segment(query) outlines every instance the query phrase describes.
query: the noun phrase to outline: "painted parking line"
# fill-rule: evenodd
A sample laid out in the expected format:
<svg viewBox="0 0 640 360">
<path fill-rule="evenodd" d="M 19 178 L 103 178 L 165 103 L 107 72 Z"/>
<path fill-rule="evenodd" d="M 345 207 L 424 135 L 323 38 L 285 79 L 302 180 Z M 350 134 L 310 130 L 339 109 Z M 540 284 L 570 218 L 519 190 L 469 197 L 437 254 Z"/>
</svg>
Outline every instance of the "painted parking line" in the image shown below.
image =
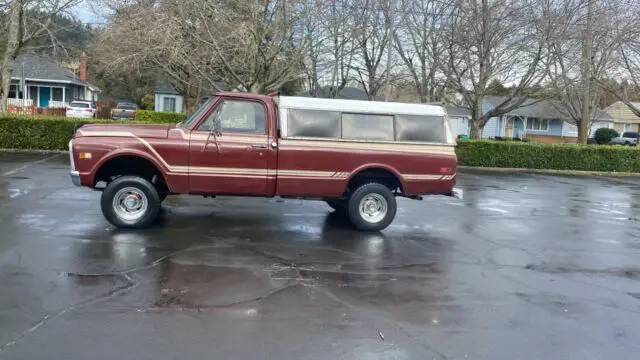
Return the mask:
<svg viewBox="0 0 640 360">
<path fill-rule="evenodd" d="M 13 170 L 11 170 L 2 174 L 3 177 L 11 176 L 24 170 L 32 166 L 46 162 L 50 160 L 65 155 L 63 154 L 56 154 L 45 158 L 30 162 L 20 167 Z"/>
</svg>

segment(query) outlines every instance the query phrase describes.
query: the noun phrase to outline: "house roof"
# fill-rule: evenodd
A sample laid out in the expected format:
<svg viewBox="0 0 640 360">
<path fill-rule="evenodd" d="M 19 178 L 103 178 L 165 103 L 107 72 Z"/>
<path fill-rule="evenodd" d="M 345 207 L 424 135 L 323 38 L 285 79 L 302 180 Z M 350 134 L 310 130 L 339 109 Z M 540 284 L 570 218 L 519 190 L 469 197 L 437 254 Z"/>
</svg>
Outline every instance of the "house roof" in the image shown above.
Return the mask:
<svg viewBox="0 0 640 360">
<path fill-rule="evenodd" d="M 530 117 L 549 119 L 560 119 L 567 120 L 567 116 L 560 111 L 561 106 L 557 101 L 549 100 L 526 99 L 521 106 L 507 113 L 506 115 Z M 507 97 L 495 96 L 486 96 L 484 99 L 494 107 L 499 105 L 508 98 Z M 613 121 L 612 117 L 603 110 L 599 115 L 597 121 Z"/>
<path fill-rule="evenodd" d="M 609 106 L 605 110 L 606 114 L 612 118 L 614 122 L 625 123 L 640 123 L 640 117 L 634 114 L 628 106 L 621 101 L 617 101 Z M 640 110 L 640 102 L 631 102 L 631 105 Z"/>
<path fill-rule="evenodd" d="M 155 93 L 159 94 L 176 95 L 180 95 L 180 94 L 170 83 L 166 78 L 165 78 L 160 77 L 156 82 L 156 84 Z"/>
<path fill-rule="evenodd" d="M 27 53 L 18 56 L 14 63 L 12 78 L 19 79 L 22 77 L 22 70 L 24 65 L 24 75 L 27 80 L 36 81 L 67 83 L 90 87 L 97 89 L 95 86 L 85 81 L 80 80 L 74 73 L 60 66 L 52 59 L 39 55 L 31 53 Z"/>
<path fill-rule="evenodd" d="M 426 104 L 438 105 L 442 106 L 446 109 L 448 117 L 471 117 L 471 113 L 469 109 L 464 108 L 456 106 L 451 104 L 447 104 L 442 102 L 432 102 Z"/>
<path fill-rule="evenodd" d="M 174 87 L 165 76 L 158 76 L 156 80 L 156 85 L 154 91 L 155 94 L 170 95 L 184 95 Z M 203 97 L 207 97 L 215 95 L 218 91 L 214 89 L 211 85 L 204 81 L 202 82 L 201 95 Z M 228 88 L 223 86 L 221 82 L 215 83 L 221 88 Z"/>
</svg>

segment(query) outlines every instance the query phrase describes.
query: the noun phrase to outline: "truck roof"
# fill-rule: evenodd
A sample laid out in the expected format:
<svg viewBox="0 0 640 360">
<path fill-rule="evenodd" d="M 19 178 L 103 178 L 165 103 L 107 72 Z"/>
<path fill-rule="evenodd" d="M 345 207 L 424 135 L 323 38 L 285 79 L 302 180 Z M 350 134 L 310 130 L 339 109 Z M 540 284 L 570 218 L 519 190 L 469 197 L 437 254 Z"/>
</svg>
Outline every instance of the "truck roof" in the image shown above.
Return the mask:
<svg viewBox="0 0 640 360">
<path fill-rule="evenodd" d="M 351 100 L 302 97 L 280 96 L 277 100 L 279 108 L 334 111 L 378 114 L 398 114 L 411 115 L 434 116 L 442 116 L 446 115 L 446 111 L 443 107 L 438 105 L 416 104 L 390 102 Z"/>
</svg>

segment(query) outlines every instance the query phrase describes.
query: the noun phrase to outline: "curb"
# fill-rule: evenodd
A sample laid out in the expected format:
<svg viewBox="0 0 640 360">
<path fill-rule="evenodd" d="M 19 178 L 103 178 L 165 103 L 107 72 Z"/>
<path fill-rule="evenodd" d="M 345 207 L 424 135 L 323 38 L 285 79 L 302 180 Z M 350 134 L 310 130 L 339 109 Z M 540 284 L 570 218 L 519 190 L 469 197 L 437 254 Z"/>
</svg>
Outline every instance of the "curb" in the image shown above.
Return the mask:
<svg viewBox="0 0 640 360">
<path fill-rule="evenodd" d="M 0 152 L 9 153 L 27 153 L 48 154 L 61 154 L 68 153 L 68 150 L 52 150 L 30 149 L 10 149 L 0 148 Z"/>
<path fill-rule="evenodd" d="M 537 169 L 517 168 L 507 168 L 485 167 L 463 166 L 458 166 L 458 169 L 465 170 L 469 170 L 485 172 L 515 173 L 547 174 L 554 175 L 583 176 L 622 177 L 640 177 L 640 173 L 626 172 L 606 172 L 574 170 Z"/>
</svg>

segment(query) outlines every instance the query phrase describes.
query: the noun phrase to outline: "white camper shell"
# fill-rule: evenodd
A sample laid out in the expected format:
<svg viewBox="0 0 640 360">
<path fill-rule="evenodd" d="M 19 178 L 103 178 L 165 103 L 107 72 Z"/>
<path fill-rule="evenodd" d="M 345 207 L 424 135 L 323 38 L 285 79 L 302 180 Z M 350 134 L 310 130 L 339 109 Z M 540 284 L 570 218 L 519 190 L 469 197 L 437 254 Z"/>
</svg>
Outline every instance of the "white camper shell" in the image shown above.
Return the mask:
<svg viewBox="0 0 640 360">
<path fill-rule="evenodd" d="M 281 138 L 290 138 L 314 140 L 334 140 L 375 142 L 410 143 L 449 145 L 455 145 L 445 108 L 437 105 L 413 104 L 390 102 L 368 101 L 281 96 L 276 99 L 279 109 L 279 129 Z"/>
</svg>

